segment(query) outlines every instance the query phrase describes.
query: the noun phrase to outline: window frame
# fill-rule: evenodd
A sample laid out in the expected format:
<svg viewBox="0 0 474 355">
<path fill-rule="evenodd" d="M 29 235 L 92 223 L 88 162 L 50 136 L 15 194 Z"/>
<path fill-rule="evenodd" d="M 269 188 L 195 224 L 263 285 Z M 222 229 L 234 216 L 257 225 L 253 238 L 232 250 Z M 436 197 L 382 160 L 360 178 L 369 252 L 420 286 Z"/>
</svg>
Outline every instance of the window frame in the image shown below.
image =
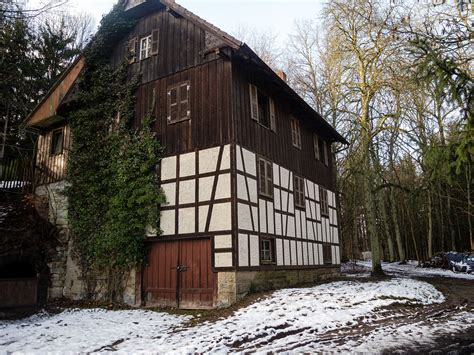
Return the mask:
<svg viewBox="0 0 474 355">
<path fill-rule="evenodd" d="M 272 97 L 253 84 L 249 83 L 250 112 L 251 119 L 257 122 L 261 126 L 273 132 L 276 132 L 276 117 L 275 102 Z M 266 101 L 265 105 L 266 119 L 269 125 L 262 123 L 262 118 L 260 114 L 261 108 L 259 97 L 263 97 Z"/>
<path fill-rule="evenodd" d="M 167 87 L 167 125 L 173 124 L 191 119 L 191 87 L 190 80 L 186 80 L 181 82 Z M 187 93 L 186 100 L 181 100 L 181 88 L 186 86 Z M 172 114 L 171 110 L 173 105 L 177 105 L 177 118 L 172 120 Z M 181 114 L 183 102 L 186 102 L 187 108 L 186 113 L 186 117 Z M 176 90 L 176 104 L 173 104 L 171 100 L 173 90 Z"/>
<path fill-rule="evenodd" d="M 320 139 L 318 135 L 314 133 L 313 134 L 313 142 L 314 156 L 317 161 L 321 161 L 321 155 L 319 147 L 319 139 Z"/>
<path fill-rule="evenodd" d="M 61 128 L 55 129 L 51 132 L 51 138 L 49 150 L 50 156 L 57 156 L 63 154 L 64 148 L 64 129 L 62 126 Z M 59 152 L 55 151 L 58 149 L 52 149 L 55 147 L 54 142 L 55 135 L 59 133 L 61 136 L 61 140 L 56 143 L 60 143 L 60 150 Z"/>
<path fill-rule="evenodd" d="M 141 61 L 149 58 L 153 55 L 151 54 L 152 50 L 152 33 L 148 35 L 140 38 L 139 43 L 139 60 Z M 146 48 L 143 47 L 143 43 L 146 43 Z M 145 50 L 145 56 L 142 55 Z"/>
<path fill-rule="evenodd" d="M 305 209 L 305 189 L 304 178 L 300 177 L 295 174 L 293 176 L 293 186 L 294 204 L 295 208 Z M 298 185 L 298 189 L 297 191 L 297 187 Z M 299 189 L 301 186 L 301 190 Z"/>
<path fill-rule="evenodd" d="M 263 157 L 258 157 L 258 167 L 257 165 L 258 173 L 258 195 L 273 199 L 273 185 L 274 187 L 273 178 L 273 163 L 269 160 Z M 265 171 L 262 178 L 261 163 L 263 161 Z M 262 186 L 262 181 L 265 185 L 265 187 Z M 268 172 L 271 172 L 269 177 Z"/>
<path fill-rule="evenodd" d="M 320 186 L 319 189 L 320 200 L 320 204 L 321 216 L 328 217 L 329 217 L 329 211 L 328 194 L 328 190 Z"/>
<path fill-rule="evenodd" d="M 301 128 L 300 123 L 298 119 L 292 116 L 290 121 L 291 127 L 291 134 L 292 146 L 297 149 L 301 150 L 302 148 L 301 133 Z"/>
<path fill-rule="evenodd" d="M 333 264 L 332 259 L 332 248 L 331 244 L 324 243 L 322 244 L 323 260 L 323 264 L 326 265 L 331 265 Z"/>
<path fill-rule="evenodd" d="M 264 265 L 276 264 L 276 242 L 274 237 L 268 236 L 264 235 L 266 236 L 260 236 L 259 241 L 259 249 L 260 263 Z M 263 245 L 266 241 L 267 242 L 269 243 L 269 247 L 268 251 L 270 256 L 270 259 L 264 259 L 264 252 Z"/>
</svg>

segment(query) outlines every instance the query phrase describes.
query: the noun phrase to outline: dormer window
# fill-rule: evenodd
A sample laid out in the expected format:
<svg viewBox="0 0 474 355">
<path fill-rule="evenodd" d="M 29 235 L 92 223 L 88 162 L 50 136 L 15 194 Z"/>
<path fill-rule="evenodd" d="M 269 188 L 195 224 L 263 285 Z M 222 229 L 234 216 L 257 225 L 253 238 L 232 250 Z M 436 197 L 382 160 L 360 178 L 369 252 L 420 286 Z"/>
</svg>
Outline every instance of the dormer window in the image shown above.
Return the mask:
<svg viewBox="0 0 474 355">
<path fill-rule="evenodd" d="M 152 36 L 150 35 L 140 39 L 140 60 L 142 60 L 150 57 L 151 55 Z"/>
</svg>

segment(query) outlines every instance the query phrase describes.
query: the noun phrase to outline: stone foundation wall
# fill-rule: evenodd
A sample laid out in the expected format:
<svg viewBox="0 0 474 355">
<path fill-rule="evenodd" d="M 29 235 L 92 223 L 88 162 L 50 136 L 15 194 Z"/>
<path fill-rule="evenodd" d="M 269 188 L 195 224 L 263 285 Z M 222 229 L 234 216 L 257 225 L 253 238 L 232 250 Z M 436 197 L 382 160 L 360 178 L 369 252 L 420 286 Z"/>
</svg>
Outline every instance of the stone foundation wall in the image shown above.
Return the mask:
<svg viewBox="0 0 474 355">
<path fill-rule="evenodd" d="M 300 286 L 306 286 L 311 285 L 329 278 L 340 276 L 340 266 L 311 269 L 283 270 L 242 271 L 226 272 L 218 272 L 218 286 L 217 307 L 227 307 L 251 293 L 261 291 Z"/>
</svg>

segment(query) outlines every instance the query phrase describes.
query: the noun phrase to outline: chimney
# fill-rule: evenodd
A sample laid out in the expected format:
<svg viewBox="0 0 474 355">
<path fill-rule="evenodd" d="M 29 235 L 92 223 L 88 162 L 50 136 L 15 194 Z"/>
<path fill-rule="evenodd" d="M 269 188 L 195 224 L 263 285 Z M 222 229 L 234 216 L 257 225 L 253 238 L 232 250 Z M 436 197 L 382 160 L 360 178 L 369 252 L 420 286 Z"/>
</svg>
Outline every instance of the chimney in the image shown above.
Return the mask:
<svg viewBox="0 0 474 355">
<path fill-rule="evenodd" d="M 285 83 L 287 80 L 287 76 L 285 72 L 281 70 L 277 70 L 276 73 Z"/>
</svg>

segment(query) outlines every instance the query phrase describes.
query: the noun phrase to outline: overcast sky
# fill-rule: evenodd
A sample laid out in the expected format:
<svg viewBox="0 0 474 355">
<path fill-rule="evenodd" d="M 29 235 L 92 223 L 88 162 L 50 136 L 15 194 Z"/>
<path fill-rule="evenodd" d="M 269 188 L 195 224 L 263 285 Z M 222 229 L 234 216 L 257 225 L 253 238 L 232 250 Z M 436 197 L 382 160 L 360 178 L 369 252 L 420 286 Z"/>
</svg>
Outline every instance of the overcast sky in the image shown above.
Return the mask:
<svg viewBox="0 0 474 355">
<path fill-rule="evenodd" d="M 293 24 L 296 19 L 306 19 L 319 17 L 323 0 L 176 0 L 179 4 L 227 32 L 235 34 L 236 29 L 242 26 L 263 31 L 271 30 L 273 34 L 278 34 L 282 43 L 293 29 Z M 85 12 L 91 13 L 95 17 L 98 24 L 102 15 L 108 12 L 112 7 L 116 0 L 69 0 L 68 6 L 72 11 Z M 30 0 L 29 7 L 34 6 L 47 0 Z"/>
</svg>

